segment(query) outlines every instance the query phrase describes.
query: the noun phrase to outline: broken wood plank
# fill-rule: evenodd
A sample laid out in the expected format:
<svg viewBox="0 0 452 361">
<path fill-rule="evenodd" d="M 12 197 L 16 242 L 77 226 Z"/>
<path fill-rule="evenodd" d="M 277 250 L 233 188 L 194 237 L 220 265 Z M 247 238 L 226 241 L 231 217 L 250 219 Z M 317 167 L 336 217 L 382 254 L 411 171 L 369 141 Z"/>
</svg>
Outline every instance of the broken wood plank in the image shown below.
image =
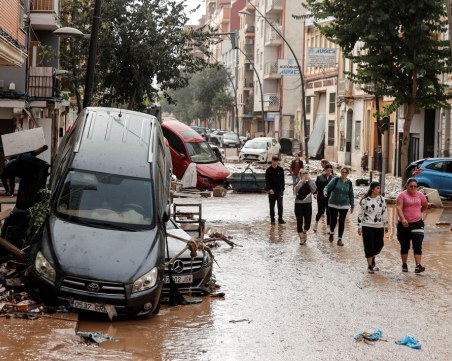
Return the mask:
<svg viewBox="0 0 452 361">
<path fill-rule="evenodd" d="M 0 245 L 2 246 L 10 252 L 17 256 L 21 258 L 25 258 L 25 253 L 21 250 L 5 239 L 1 237 L 0 238 Z"/>
</svg>

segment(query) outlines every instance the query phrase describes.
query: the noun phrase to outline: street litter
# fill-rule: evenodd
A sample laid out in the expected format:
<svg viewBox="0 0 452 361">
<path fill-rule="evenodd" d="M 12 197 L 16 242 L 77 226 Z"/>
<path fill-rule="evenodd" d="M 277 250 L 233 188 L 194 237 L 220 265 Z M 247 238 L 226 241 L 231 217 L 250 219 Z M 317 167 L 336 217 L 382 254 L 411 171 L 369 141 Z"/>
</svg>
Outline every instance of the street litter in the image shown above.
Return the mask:
<svg viewBox="0 0 452 361">
<path fill-rule="evenodd" d="M 356 333 L 353 338 L 357 341 L 362 341 L 368 344 L 372 344 L 372 342 L 380 340 L 383 341 L 388 341 L 386 340 L 381 338 L 383 334 L 383 332 L 381 329 L 377 328 L 372 332 L 366 332 Z"/>
<path fill-rule="evenodd" d="M 417 340 L 412 336 L 408 335 L 406 336 L 400 340 L 395 341 L 396 344 L 400 345 L 404 345 L 414 349 L 421 349 L 421 345 L 418 340 Z"/>
<path fill-rule="evenodd" d="M 85 332 L 77 331 L 76 334 L 86 341 L 88 343 L 94 343 L 99 344 L 106 341 L 110 341 L 114 340 L 111 336 L 105 335 L 99 332 Z"/>
</svg>

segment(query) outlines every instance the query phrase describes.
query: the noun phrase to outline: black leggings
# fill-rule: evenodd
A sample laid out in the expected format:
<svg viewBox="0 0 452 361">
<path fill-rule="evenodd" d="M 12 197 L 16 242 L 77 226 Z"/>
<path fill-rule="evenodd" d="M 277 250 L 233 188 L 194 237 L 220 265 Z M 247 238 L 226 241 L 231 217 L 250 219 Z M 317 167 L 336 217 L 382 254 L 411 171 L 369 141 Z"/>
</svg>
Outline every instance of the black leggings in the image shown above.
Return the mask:
<svg viewBox="0 0 452 361">
<path fill-rule="evenodd" d="M 327 202 L 321 202 L 317 201 L 318 209 L 315 219 L 316 217 L 316 222 L 319 222 L 320 219 L 323 214 L 326 213 L 327 226 L 328 225 L 330 224 L 330 215 Z"/>
<path fill-rule="evenodd" d="M 384 228 L 378 228 L 362 226 L 362 235 L 364 247 L 365 257 L 370 258 L 380 253 L 384 245 Z"/>
<path fill-rule="evenodd" d="M 414 255 L 422 255 L 422 244 L 424 236 L 424 224 L 423 220 L 416 221 L 418 222 L 409 223 L 408 227 L 404 227 L 400 220 L 397 224 L 397 238 L 401 246 L 401 254 L 408 254 L 410 248 L 410 244 L 412 241 L 413 252 L 414 250 Z"/>
<path fill-rule="evenodd" d="M 295 203 L 295 214 L 297 222 L 297 232 L 299 233 L 304 231 L 308 231 L 310 229 L 312 214 L 312 203 L 310 202 L 308 203 Z M 303 224 L 304 222 L 304 226 L 303 228 Z"/>
<path fill-rule="evenodd" d="M 346 215 L 347 215 L 348 211 L 348 209 L 339 209 L 329 206 L 328 205 L 328 210 L 330 214 L 330 230 L 334 235 L 334 231 L 337 223 L 338 214 L 340 216 L 339 217 L 338 237 L 341 238 L 344 232 Z"/>
</svg>

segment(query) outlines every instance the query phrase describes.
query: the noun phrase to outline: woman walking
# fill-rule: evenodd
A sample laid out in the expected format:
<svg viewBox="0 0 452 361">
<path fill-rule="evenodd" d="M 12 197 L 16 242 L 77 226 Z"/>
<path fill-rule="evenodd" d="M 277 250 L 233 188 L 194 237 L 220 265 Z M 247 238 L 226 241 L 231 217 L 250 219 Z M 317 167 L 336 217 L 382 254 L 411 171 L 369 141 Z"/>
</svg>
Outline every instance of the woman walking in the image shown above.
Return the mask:
<svg viewBox="0 0 452 361">
<path fill-rule="evenodd" d="M 321 174 L 317 176 L 315 183 L 316 184 L 317 200 L 317 204 L 318 208 L 317 213 L 315 217 L 315 223 L 313 227 L 313 231 L 316 232 L 318 227 L 318 223 L 320 219 L 326 210 L 326 222 L 328 229 L 330 224 L 330 215 L 328 209 L 328 198 L 324 196 L 323 192 L 326 185 L 330 182 L 333 177 L 332 172 L 332 165 L 328 163 L 324 166 L 324 170 Z"/>
<path fill-rule="evenodd" d="M 428 209 L 428 204 L 426 198 L 423 193 L 417 191 L 417 182 L 415 178 L 409 178 L 406 183 L 405 188 L 398 196 L 396 202 L 396 207 L 399 220 L 397 224 L 397 237 L 401 247 L 402 271 L 408 272 L 407 260 L 411 242 L 413 249 L 415 262 L 416 264 L 415 273 L 420 273 L 425 271 L 425 267 L 421 265 L 422 251 L 422 244 L 424 236 L 424 224 L 421 213 Z"/>
<path fill-rule="evenodd" d="M 368 272 L 372 274 L 380 269 L 376 265 L 375 260 L 375 256 L 379 254 L 384 245 L 384 233 L 388 232 L 388 216 L 386 203 L 383 197 L 380 195 L 381 191 L 381 186 L 379 182 L 375 181 L 370 184 L 369 189 L 361 200 L 359 204 L 360 205 L 358 217 L 358 233 L 363 239 L 365 257 L 367 258 Z"/>
<path fill-rule="evenodd" d="M 329 241 L 333 243 L 334 237 L 335 226 L 339 223 L 338 228 L 338 237 L 337 246 L 344 246 L 342 239 L 345 226 L 345 221 L 348 210 L 352 213 L 354 208 L 354 196 L 352 182 L 348 179 L 349 169 L 344 166 L 341 170 L 341 176 L 333 178 L 324 189 L 324 196 L 328 197 L 328 210 L 330 213 L 330 224 Z M 339 221 L 337 220 L 339 215 Z"/>
<path fill-rule="evenodd" d="M 312 215 L 312 195 L 316 190 L 316 186 L 314 182 L 310 177 L 308 173 L 302 168 L 299 173 L 300 178 L 299 182 L 295 186 L 295 192 L 296 196 L 295 201 L 295 207 L 294 211 L 296 216 L 297 224 L 297 230 L 300 240 L 300 244 L 303 245 L 307 242 L 307 232 L 310 228 Z"/>
</svg>

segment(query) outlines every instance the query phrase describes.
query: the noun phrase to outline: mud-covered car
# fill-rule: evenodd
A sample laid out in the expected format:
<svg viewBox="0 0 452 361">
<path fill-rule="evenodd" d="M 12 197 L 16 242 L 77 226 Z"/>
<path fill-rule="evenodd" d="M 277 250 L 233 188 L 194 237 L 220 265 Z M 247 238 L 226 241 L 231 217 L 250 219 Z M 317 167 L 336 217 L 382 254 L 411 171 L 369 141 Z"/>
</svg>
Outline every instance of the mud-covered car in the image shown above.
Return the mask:
<svg viewBox="0 0 452 361">
<path fill-rule="evenodd" d="M 190 250 L 187 250 L 175 260 L 172 266 L 172 277 L 179 290 L 183 294 L 205 295 L 211 293 L 211 283 L 213 263 L 211 258 L 206 250 L 198 250 L 196 257 L 192 260 L 190 254 Z M 168 250 L 170 254 L 167 254 L 166 263 L 186 246 L 186 242 L 170 236 L 173 235 L 187 240 L 191 239 L 190 235 L 176 224 L 172 219 L 167 222 Z M 164 268 L 162 301 L 166 301 L 169 296 L 170 286 L 169 269 Z"/>
</svg>

